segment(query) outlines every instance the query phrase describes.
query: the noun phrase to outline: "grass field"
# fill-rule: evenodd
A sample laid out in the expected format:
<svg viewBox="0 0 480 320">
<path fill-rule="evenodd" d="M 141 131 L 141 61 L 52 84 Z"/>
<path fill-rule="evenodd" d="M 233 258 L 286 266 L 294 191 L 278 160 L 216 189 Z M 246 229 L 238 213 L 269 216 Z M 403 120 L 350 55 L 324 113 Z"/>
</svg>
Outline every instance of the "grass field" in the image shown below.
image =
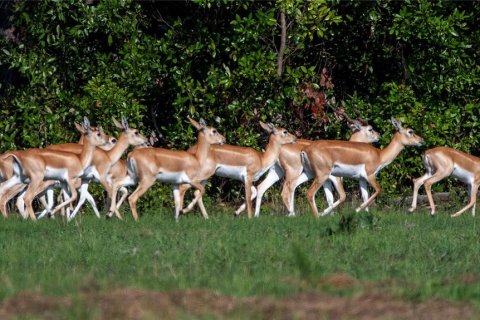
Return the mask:
<svg viewBox="0 0 480 320">
<path fill-rule="evenodd" d="M 480 309 L 480 219 L 467 214 L 453 220 L 443 211 L 432 219 L 425 210 L 415 214 L 406 214 L 404 210 L 375 210 L 371 213 L 354 214 L 352 209 L 344 209 L 332 216 L 315 219 L 307 215 L 289 219 L 272 211 L 266 212 L 258 219 L 234 218 L 224 209 L 210 210 L 211 219 L 203 220 L 198 214 L 183 216 L 177 224 L 170 209 L 146 212 L 137 224 L 127 215 L 124 221 L 97 219 L 88 213 L 69 225 L 61 218 L 31 222 L 14 217 L 2 220 L 0 226 L 0 299 L 6 299 L 26 290 L 57 296 L 73 294 L 85 289 L 98 291 L 129 287 L 168 291 L 195 288 L 207 289 L 229 296 L 273 296 L 278 298 L 296 293 L 318 291 L 338 296 L 347 296 L 368 290 L 380 290 L 400 299 L 420 301 L 435 298 L 465 302 Z M 342 275 L 354 280 L 349 286 L 337 286 L 323 280 L 333 275 Z"/>
</svg>

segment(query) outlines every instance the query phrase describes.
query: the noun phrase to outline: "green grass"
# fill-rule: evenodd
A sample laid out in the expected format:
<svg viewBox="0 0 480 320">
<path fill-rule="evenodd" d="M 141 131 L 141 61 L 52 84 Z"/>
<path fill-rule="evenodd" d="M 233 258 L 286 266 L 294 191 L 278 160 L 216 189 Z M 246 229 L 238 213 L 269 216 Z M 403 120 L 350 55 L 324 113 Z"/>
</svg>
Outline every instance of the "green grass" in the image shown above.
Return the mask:
<svg viewBox="0 0 480 320">
<path fill-rule="evenodd" d="M 67 224 L 63 219 L 42 220 L 35 223 L 14 217 L 0 220 L 0 300 L 24 290 L 36 290 L 53 295 L 74 294 L 81 289 L 105 290 L 125 286 L 166 291 L 190 288 L 208 288 L 224 294 L 237 296 L 258 295 L 284 295 L 309 290 L 325 290 L 344 295 L 371 287 L 408 299 L 426 299 L 434 297 L 465 301 L 478 304 L 480 300 L 480 228 L 479 219 L 466 214 L 454 220 L 442 211 L 433 219 L 424 211 L 413 215 L 405 213 L 404 209 L 355 214 L 349 209 L 344 209 L 333 216 L 316 219 L 306 215 L 295 218 L 288 218 L 266 211 L 259 219 L 233 218 L 223 209 L 208 208 L 212 219 L 204 220 L 197 214 L 183 217 L 176 223 L 171 209 L 146 212 L 137 224 L 127 215 L 124 221 L 97 219 L 90 214 L 79 217 L 75 222 Z M 362 285 L 347 289 L 328 288 L 319 284 L 321 279 L 335 273 L 346 273 L 359 280 Z"/>
</svg>

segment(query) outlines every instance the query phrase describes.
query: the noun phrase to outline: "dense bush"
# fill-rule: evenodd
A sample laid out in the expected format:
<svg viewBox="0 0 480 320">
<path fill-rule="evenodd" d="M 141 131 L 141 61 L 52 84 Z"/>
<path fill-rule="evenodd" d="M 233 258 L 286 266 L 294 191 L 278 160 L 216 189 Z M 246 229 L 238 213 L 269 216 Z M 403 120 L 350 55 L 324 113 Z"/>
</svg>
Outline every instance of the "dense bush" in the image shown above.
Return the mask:
<svg viewBox="0 0 480 320">
<path fill-rule="evenodd" d="M 39 146 L 77 139 L 72 123 L 85 115 L 108 128 L 112 128 L 110 116 L 126 115 L 132 123 L 141 124 L 146 132 L 153 130 L 163 137 L 158 144 L 184 149 L 195 141 L 194 129 L 185 120 L 186 116 L 203 117 L 211 124 L 217 119 L 217 126 L 230 143 L 260 147 L 266 142 L 257 120 L 273 121 L 304 137 L 317 138 L 348 138 L 348 128 L 325 104 L 327 98 L 334 97 L 352 115 L 368 119 L 383 136 L 380 146 L 385 146 L 394 132 L 387 120 L 394 115 L 426 138 L 426 146 L 449 145 L 478 155 L 479 81 L 479 28 L 480 6 L 475 2 L 437 2 L 425 1 L 385 2 L 381 1 L 355 2 L 311 0 L 245 1 L 240 2 L 206 0 L 161 2 L 107 1 L 11 1 L 0 4 L 4 16 L 0 55 L 1 70 L 0 99 L 2 119 L 0 123 L 0 146 L 2 150 Z M 410 189 L 412 176 L 417 176 L 423 170 L 419 155 L 423 150 L 409 149 L 383 173 L 380 180 L 388 192 Z M 282 40 L 282 17 L 286 37 Z"/>
</svg>

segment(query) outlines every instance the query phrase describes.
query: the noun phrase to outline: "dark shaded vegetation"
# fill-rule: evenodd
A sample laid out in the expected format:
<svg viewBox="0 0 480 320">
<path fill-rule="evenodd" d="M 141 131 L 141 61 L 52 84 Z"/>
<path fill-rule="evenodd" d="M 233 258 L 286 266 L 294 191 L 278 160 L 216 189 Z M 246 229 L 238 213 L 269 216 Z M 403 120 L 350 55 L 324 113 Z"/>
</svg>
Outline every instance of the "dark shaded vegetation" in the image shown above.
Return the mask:
<svg viewBox="0 0 480 320">
<path fill-rule="evenodd" d="M 340 115 L 325 107 L 328 101 L 349 113 L 369 120 L 383 136 L 380 145 L 385 147 L 395 130 L 386 120 L 394 115 L 425 138 L 427 147 L 446 145 L 479 155 L 479 138 L 480 6 L 476 1 L 390 1 L 334 2 L 289 0 L 273 1 L 124 1 L 3 1 L 0 6 L 1 23 L 0 52 L 0 150 L 43 146 L 77 139 L 72 123 L 85 115 L 111 130 L 111 116 L 126 115 L 133 124 L 140 123 L 145 132 L 155 131 L 160 138 L 159 145 L 183 149 L 194 143 L 195 135 L 185 116 L 204 117 L 210 124 L 214 122 L 230 143 L 258 147 L 266 142 L 257 124 L 258 120 L 273 121 L 304 137 L 346 139 L 350 133 Z M 423 150 L 412 149 L 405 151 L 381 176 L 382 188 L 388 192 L 403 192 L 411 187 L 411 179 L 423 171 L 420 156 Z M 223 190 L 229 189 L 233 184 L 215 180 L 214 185 Z M 227 196 L 231 199 L 237 191 L 233 189 Z M 286 24 L 281 24 L 282 14 Z"/>
</svg>

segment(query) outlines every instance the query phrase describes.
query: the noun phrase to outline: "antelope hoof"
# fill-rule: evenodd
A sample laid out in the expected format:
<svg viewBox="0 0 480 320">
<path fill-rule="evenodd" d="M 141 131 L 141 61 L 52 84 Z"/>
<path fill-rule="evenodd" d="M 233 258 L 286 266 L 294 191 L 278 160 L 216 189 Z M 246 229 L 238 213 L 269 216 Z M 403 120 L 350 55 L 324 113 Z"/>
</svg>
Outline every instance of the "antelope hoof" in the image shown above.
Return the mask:
<svg viewBox="0 0 480 320">
<path fill-rule="evenodd" d="M 359 207 L 355 209 L 355 212 L 358 213 L 363 209 L 360 207 Z"/>
<path fill-rule="evenodd" d="M 414 207 L 412 207 L 407 210 L 411 213 L 412 213 L 417 209 Z"/>
</svg>

